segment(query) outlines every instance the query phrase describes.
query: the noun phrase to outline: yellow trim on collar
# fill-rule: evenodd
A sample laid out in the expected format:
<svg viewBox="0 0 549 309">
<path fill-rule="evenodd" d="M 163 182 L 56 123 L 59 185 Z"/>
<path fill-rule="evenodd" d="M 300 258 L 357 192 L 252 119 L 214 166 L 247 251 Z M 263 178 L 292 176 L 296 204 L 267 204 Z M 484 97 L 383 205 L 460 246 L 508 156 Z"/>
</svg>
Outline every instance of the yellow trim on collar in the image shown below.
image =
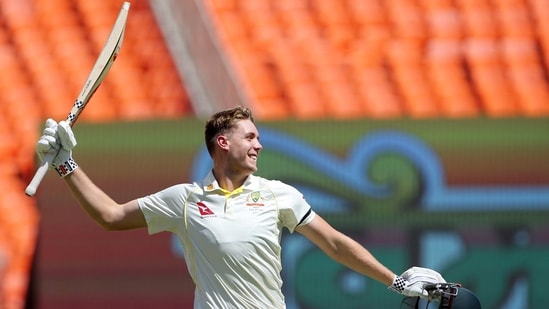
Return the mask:
<svg viewBox="0 0 549 309">
<path fill-rule="evenodd" d="M 230 197 L 230 196 L 242 193 L 243 189 L 243 186 L 240 187 L 232 191 L 229 191 L 225 189 L 221 188 L 220 189 L 224 194 L 226 197 Z"/>
</svg>

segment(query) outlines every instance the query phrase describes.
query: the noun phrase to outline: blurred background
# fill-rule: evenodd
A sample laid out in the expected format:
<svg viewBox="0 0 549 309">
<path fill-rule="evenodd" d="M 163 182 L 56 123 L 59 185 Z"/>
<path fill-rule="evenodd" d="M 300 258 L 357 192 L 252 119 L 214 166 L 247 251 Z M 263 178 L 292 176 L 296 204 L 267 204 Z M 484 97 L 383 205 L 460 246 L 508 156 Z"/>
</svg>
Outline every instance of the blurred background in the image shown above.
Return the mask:
<svg viewBox="0 0 549 309">
<path fill-rule="evenodd" d="M 79 141 L 74 156 L 96 183 L 120 202 L 157 191 L 174 183 L 200 180 L 211 166 L 203 145 L 203 121 L 216 111 L 242 104 L 254 109 L 264 148 L 260 162 L 260 176 L 279 179 L 300 188 L 314 208 L 335 226 L 362 243 L 397 273 L 415 264 L 438 269 L 448 281 L 460 282 L 475 292 L 486 309 L 543 308 L 549 300 L 544 288 L 549 272 L 549 162 L 549 0 L 133 0 L 131 6 L 120 56 L 74 128 Z M 181 257 L 181 251 L 169 234 L 147 236 L 146 231 L 105 233 L 82 212 L 58 176 L 48 174 L 33 199 L 23 193 L 36 168 L 34 147 L 46 118 L 64 119 L 96 59 L 123 3 L 117 0 L 0 0 L 0 139 L 1 143 L 0 178 L 3 190 L 0 201 L 0 308 L 192 308 L 193 287 Z M 399 308 L 401 298 L 384 287 L 336 264 L 298 235 L 283 235 L 284 288 L 289 309 L 356 308 Z"/>
</svg>

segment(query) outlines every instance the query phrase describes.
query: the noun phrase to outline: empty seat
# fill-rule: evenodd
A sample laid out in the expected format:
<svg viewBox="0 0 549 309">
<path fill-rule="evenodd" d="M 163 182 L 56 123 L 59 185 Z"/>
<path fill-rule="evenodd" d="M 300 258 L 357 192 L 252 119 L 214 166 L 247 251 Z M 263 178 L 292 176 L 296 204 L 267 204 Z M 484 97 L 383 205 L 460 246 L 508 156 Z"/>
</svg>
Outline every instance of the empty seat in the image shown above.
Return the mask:
<svg viewBox="0 0 549 309">
<path fill-rule="evenodd" d="M 401 102 L 396 92 L 396 89 L 389 79 L 384 68 L 377 68 L 366 68 L 356 76 L 356 80 L 359 84 L 358 89 L 361 104 L 364 111 L 364 116 L 374 118 L 384 118 L 397 117 L 402 115 Z"/>
<path fill-rule="evenodd" d="M 461 13 L 452 1 L 448 0 L 422 0 L 420 1 L 429 29 L 430 37 L 449 39 L 460 39 L 463 34 L 463 28 L 461 16 Z"/>
<path fill-rule="evenodd" d="M 439 110 L 436 98 L 427 78 L 427 72 L 424 67 L 424 61 L 422 45 L 414 41 L 402 41 L 393 43 L 389 46 L 387 54 L 393 77 L 403 100 L 403 110 L 412 117 L 419 117 L 419 118 L 439 116 Z"/>
<path fill-rule="evenodd" d="M 292 115 L 299 119 L 317 119 L 326 117 L 326 110 L 323 97 L 320 94 L 319 90 L 315 84 L 307 83 L 295 83 L 297 84 L 292 84 L 285 88 L 285 95 L 289 100 L 290 110 Z"/>
<path fill-rule="evenodd" d="M 433 88 L 439 99 L 439 104 L 440 110 L 444 112 L 446 116 L 453 117 L 465 117 L 476 116 L 478 112 L 477 104 L 468 80 L 467 79 L 464 65 L 463 48 L 459 41 L 455 40 L 447 40 L 442 39 L 432 41 L 428 46 L 426 60 L 429 79 Z"/>
<path fill-rule="evenodd" d="M 497 117 L 514 115 L 517 111 L 516 100 L 516 96 L 512 89 L 503 65 L 499 44 L 496 40 L 479 39 L 475 40 L 468 40 L 464 46 L 466 60 L 470 69 L 471 78 L 478 93 L 481 99 L 481 103 L 484 109 L 485 114 Z"/>
<path fill-rule="evenodd" d="M 532 38 L 535 36 L 534 25 L 533 27 L 534 21 L 531 17 L 528 5 L 525 1 L 510 2 L 506 1 L 494 1 L 494 10 L 498 21 L 501 34 L 505 37 L 519 37 L 526 38 L 524 37 Z"/>
<path fill-rule="evenodd" d="M 486 0 L 463 0 L 461 1 L 457 1 L 456 4 L 460 11 L 460 15 L 463 25 L 464 35 L 468 38 L 479 38 L 484 37 L 493 39 L 499 37 L 500 33 L 499 24 L 495 10 L 490 1 Z"/>
<path fill-rule="evenodd" d="M 424 16 L 427 12 L 423 12 L 416 2 L 408 0 L 392 0 L 387 2 L 387 15 L 391 22 L 391 26 L 390 29 L 395 37 L 399 38 L 422 40 L 427 37 L 428 25 Z"/>
</svg>

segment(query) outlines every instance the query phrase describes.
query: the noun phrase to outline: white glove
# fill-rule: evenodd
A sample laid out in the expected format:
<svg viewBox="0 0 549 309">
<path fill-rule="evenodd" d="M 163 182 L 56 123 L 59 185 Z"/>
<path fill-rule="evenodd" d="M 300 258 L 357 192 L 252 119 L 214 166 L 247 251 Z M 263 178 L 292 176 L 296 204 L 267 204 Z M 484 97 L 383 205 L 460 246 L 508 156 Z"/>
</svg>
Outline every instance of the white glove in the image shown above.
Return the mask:
<svg viewBox="0 0 549 309">
<path fill-rule="evenodd" d="M 48 154 L 54 156 L 52 163 L 52 167 L 58 172 L 61 177 L 65 177 L 74 171 L 79 165 L 72 159 L 72 150 L 77 144 L 76 139 L 69 124 L 65 121 L 62 121 L 58 123 L 52 119 L 48 119 L 45 124 L 45 127 L 42 135 L 38 141 L 36 147 L 37 154 L 42 162 Z"/>
<path fill-rule="evenodd" d="M 439 273 L 431 269 L 419 267 L 411 267 L 400 276 L 395 275 L 395 278 L 392 284 L 388 288 L 400 294 L 410 297 L 416 297 L 416 296 L 428 298 L 428 293 L 424 288 L 425 284 L 439 283 L 445 283 L 446 281 Z"/>
<path fill-rule="evenodd" d="M 433 270 L 428 268 L 416 267 L 411 267 L 403 273 L 400 276 L 409 281 L 412 284 L 419 282 L 430 283 L 446 283 L 446 281 L 441 274 Z"/>
</svg>

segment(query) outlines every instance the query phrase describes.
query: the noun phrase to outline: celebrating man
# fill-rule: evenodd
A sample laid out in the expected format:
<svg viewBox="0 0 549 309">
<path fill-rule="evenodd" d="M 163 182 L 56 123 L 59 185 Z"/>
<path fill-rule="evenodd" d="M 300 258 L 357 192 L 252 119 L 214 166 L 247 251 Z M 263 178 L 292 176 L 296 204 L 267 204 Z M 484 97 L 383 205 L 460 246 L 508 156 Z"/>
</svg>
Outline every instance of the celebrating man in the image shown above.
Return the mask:
<svg viewBox="0 0 549 309">
<path fill-rule="evenodd" d="M 298 232 L 306 237 L 334 260 L 387 286 L 398 293 L 408 296 L 426 296 L 423 286 L 427 283 L 446 282 L 440 274 L 430 269 L 412 266 L 399 277 L 378 261 L 368 250 L 349 237 L 336 230 L 314 211 L 297 189 L 280 181 L 270 180 L 254 175 L 257 170 L 257 161 L 262 148 L 260 137 L 250 110 L 244 107 L 237 107 L 214 114 L 205 125 L 205 140 L 208 151 L 213 161 L 213 168 L 201 182 L 174 185 L 159 192 L 121 204 L 116 202 L 94 184 L 72 158 L 72 149 L 77 143 L 70 126 L 64 120 L 58 124 L 51 119 L 47 121 L 44 133 L 37 144 L 37 153 L 42 159 L 50 152 L 57 153 L 52 165 L 64 179 L 83 209 L 99 224 L 107 230 L 122 230 L 140 228 L 147 228 L 150 234 L 166 231 L 176 234 L 184 250 L 186 265 L 196 286 L 194 308 L 285 308 L 281 275 L 282 269 L 280 239 L 283 228 Z M 259 202 L 263 207 L 247 207 Z"/>
</svg>

